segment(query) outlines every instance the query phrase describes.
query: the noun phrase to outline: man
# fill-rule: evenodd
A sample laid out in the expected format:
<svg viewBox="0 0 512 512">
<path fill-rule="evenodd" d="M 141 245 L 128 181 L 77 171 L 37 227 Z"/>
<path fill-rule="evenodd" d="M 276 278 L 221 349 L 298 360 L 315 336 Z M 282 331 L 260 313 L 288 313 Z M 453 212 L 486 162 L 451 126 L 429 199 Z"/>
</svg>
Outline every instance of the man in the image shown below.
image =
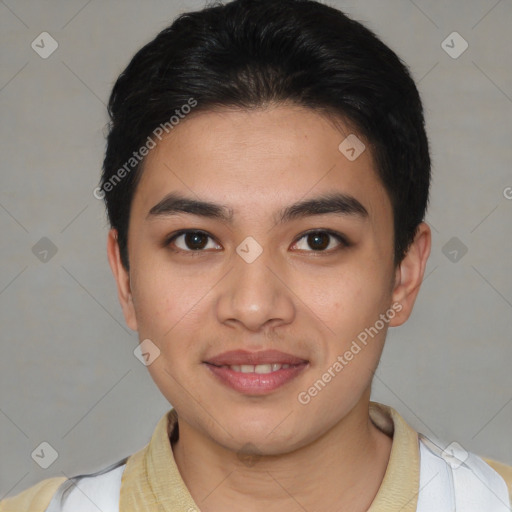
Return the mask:
<svg viewBox="0 0 512 512">
<path fill-rule="evenodd" d="M 367 29 L 336 10 L 311 0 L 239 0 L 183 15 L 137 53 L 114 87 L 108 108 L 112 119 L 101 185 L 94 193 L 105 199 L 111 227 L 108 239 L 108 255 L 127 325 L 137 331 L 151 376 L 173 407 L 159 422 L 148 446 L 97 474 L 46 480 L 1 504 L 0 511 L 224 511 L 445 511 L 510 511 L 512 468 L 468 453 L 460 445 L 427 438 L 414 431 L 393 408 L 370 401 L 372 378 L 380 358 L 388 328 L 403 324 L 410 315 L 424 275 L 431 244 L 430 229 L 424 221 L 430 182 L 430 158 L 421 102 L 413 80 L 399 58 Z"/>
</svg>

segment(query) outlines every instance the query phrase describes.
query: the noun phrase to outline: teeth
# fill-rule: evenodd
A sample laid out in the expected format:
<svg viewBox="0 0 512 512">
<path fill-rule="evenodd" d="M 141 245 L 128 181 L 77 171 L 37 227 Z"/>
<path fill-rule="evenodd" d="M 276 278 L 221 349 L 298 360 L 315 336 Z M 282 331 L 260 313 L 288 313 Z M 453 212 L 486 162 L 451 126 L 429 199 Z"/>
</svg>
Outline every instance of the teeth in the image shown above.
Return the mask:
<svg viewBox="0 0 512 512">
<path fill-rule="evenodd" d="M 254 369 L 255 373 L 262 374 L 267 374 L 277 370 L 280 365 L 276 364 L 261 364 L 263 365 L 258 365 L 254 367 Z"/>
<path fill-rule="evenodd" d="M 232 365 L 228 366 L 232 371 L 244 373 L 249 373 L 266 374 L 277 371 L 281 369 L 285 369 L 290 367 L 292 365 L 288 364 L 273 363 L 271 364 L 249 365 Z"/>
</svg>

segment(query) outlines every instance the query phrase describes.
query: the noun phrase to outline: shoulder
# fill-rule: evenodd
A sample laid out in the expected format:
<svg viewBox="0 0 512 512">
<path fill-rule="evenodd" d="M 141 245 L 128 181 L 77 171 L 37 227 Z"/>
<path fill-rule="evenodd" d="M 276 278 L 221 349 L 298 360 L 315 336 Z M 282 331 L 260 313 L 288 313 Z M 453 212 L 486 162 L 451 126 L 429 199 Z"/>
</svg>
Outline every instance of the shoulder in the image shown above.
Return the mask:
<svg viewBox="0 0 512 512">
<path fill-rule="evenodd" d="M 485 462 L 495 470 L 504 480 L 507 485 L 511 499 L 512 501 L 512 466 L 507 465 L 489 458 L 481 458 Z"/>
<path fill-rule="evenodd" d="M 90 509 L 90 502 L 94 503 L 97 509 L 106 512 L 119 510 L 119 495 L 122 477 L 129 456 L 108 467 L 94 473 L 79 475 L 68 479 L 64 477 L 52 478 L 44 480 L 15 496 L 4 500 L 0 502 L 0 512 L 45 512 L 49 507 L 53 510 L 59 510 L 63 512 L 81 512 Z"/>
<path fill-rule="evenodd" d="M 104 512 L 108 512 L 119 511 L 119 504 L 122 479 L 127 459 L 123 460 L 95 473 L 81 475 L 70 480 L 68 484 L 64 488 L 62 492 L 63 496 L 56 496 L 56 501 L 61 512 L 80 512 L 90 510 L 90 502 L 94 503 L 96 508 Z"/>
<path fill-rule="evenodd" d="M 65 477 L 56 477 L 45 479 L 22 492 L 12 497 L 0 501 L 0 512 L 44 512 L 58 488 L 66 479 Z"/>
<path fill-rule="evenodd" d="M 511 484 L 512 468 L 499 462 L 484 458 L 474 453 L 466 451 L 458 442 L 445 443 L 435 438 L 431 438 L 419 433 L 421 458 L 420 482 L 420 488 L 425 490 L 419 495 L 418 504 L 430 504 L 441 495 L 448 503 L 453 501 L 456 510 L 475 510 L 510 511 L 510 505 L 512 501 Z M 434 478 L 441 473 L 442 478 Z M 425 511 L 432 508 L 425 507 Z"/>
</svg>

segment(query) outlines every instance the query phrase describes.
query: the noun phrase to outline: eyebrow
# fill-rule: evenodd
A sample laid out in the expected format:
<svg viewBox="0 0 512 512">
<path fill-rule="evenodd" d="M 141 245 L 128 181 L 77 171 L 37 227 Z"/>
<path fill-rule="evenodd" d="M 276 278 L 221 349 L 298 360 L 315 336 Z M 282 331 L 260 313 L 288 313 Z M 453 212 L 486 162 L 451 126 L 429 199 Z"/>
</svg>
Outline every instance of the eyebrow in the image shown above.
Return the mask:
<svg viewBox="0 0 512 512">
<path fill-rule="evenodd" d="M 348 216 L 365 219 L 369 216 L 367 209 L 355 197 L 341 193 L 329 193 L 307 200 L 298 202 L 288 206 L 278 212 L 276 219 L 277 224 L 285 223 L 296 219 L 325 214 L 334 214 L 344 216 Z M 195 199 L 186 197 L 176 192 L 171 192 L 149 210 L 146 220 L 154 218 L 165 217 L 184 213 L 222 221 L 226 223 L 233 223 L 233 209 L 225 205 Z"/>
</svg>

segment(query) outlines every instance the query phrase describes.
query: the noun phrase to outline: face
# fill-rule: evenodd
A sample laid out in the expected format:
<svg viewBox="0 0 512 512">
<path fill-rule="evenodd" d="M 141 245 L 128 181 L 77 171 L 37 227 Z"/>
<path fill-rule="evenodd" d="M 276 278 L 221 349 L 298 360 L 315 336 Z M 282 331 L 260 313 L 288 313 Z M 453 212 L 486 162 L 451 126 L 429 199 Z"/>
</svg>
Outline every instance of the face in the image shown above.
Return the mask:
<svg viewBox="0 0 512 512">
<path fill-rule="evenodd" d="M 110 234 L 108 250 L 127 324 L 161 351 L 148 368 L 157 386 L 189 427 L 234 452 L 251 442 L 261 453 L 276 454 L 296 449 L 314 441 L 338 423 L 366 397 L 381 353 L 387 328 L 402 323 L 410 313 L 428 250 L 396 269 L 393 264 L 393 216 L 390 200 L 376 173 L 369 145 L 355 160 L 347 158 L 338 148 L 351 131 L 334 126 L 329 120 L 312 110 L 280 105 L 265 110 L 205 112 L 186 119 L 147 156 L 141 180 L 134 196 L 128 233 L 130 274 L 121 267 L 114 231 Z"/>
</svg>

